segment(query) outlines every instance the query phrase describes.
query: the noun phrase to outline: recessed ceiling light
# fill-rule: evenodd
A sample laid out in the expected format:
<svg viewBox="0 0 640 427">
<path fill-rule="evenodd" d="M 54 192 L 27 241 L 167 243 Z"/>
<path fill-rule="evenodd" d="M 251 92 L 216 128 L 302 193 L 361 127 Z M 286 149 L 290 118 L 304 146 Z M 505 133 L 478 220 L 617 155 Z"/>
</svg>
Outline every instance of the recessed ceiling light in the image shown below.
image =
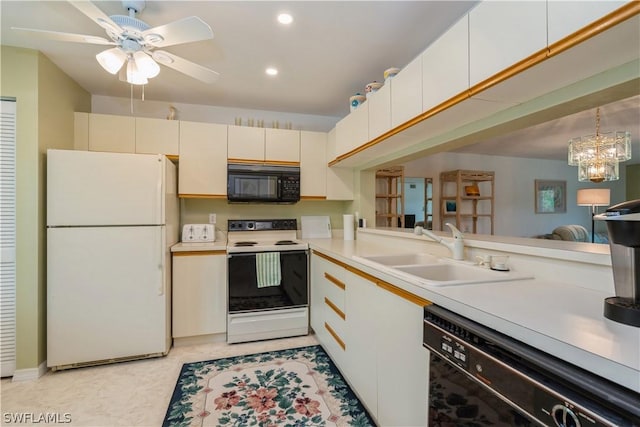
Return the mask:
<svg viewBox="0 0 640 427">
<path fill-rule="evenodd" d="M 265 71 L 267 75 L 274 76 L 278 74 L 278 70 L 277 69 L 273 67 L 270 67 L 265 70 Z"/>
<path fill-rule="evenodd" d="M 281 13 L 283 14 L 279 14 L 277 18 L 279 23 L 286 25 L 291 24 L 293 20 L 293 18 L 290 14 L 286 13 Z"/>
</svg>

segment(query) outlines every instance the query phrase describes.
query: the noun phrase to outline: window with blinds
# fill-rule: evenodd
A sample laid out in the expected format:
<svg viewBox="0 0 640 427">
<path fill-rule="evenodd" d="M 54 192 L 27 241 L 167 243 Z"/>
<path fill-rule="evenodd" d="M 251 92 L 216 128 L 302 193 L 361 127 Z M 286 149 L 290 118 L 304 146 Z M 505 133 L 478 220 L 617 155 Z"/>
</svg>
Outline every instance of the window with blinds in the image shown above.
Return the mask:
<svg viewBox="0 0 640 427">
<path fill-rule="evenodd" d="M 13 375 L 16 365 L 16 104 L 15 100 L 8 100 L 2 99 L 0 107 L 0 366 L 2 377 Z"/>
</svg>

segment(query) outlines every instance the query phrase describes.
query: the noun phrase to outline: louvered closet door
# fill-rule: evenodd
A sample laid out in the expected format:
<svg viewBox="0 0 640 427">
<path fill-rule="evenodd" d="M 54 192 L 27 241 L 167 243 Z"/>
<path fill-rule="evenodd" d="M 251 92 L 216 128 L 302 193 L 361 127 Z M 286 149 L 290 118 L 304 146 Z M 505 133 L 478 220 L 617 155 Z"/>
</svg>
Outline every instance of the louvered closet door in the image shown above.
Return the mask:
<svg viewBox="0 0 640 427">
<path fill-rule="evenodd" d="M 16 166 L 16 102 L 2 99 L 0 107 L 0 364 L 2 377 L 13 375 L 16 365 L 16 226 Z"/>
</svg>

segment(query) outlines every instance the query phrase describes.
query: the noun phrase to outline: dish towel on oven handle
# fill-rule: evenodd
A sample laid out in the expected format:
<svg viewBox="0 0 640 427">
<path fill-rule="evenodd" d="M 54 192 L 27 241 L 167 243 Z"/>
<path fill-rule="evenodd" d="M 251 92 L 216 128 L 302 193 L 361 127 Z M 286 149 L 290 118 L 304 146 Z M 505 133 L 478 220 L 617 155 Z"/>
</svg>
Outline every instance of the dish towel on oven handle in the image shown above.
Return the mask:
<svg viewBox="0 0 640 427">
<path fill-rule="evenodd" d="M 257 287 L 260 288 L 279 286 L 281 282 L 280 253 L 278 252 L 264 252 L 262 253 L 256 253 L 256 263 Z"/>
</svg>

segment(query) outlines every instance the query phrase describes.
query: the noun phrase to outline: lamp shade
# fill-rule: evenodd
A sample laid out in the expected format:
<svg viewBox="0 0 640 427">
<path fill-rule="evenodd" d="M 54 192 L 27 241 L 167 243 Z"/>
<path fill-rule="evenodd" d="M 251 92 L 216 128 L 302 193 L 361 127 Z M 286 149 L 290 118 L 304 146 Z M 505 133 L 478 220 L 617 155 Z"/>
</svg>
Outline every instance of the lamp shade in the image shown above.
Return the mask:
<svg viewBox="0 0 640 427">
<path fill-rule="evenodd" d="M 119 48 L 113 48 L 103 51 L 96 55 L 96 58 L 100 65 L 107 71 L 112 74 L 116 74 L 120 70 L 127 59 L 127 55 Z"/>
<path fill-rule="evenodd" d="M 142 73 L 147 79 L 152 78 L 158 75 L 160 71 L 160 67 L 150 56 L 145 53 L 141 51 L 136 51 L 133 56 L 135 60 L 138 71 Z"/>
<path fill-rule="evenodd" d="M 610 203 L 610 189 L 606 188 L 588 188 L 586 189 L 579 189 L 577 192 L 577 205 L 582 206 L 608 206 Z"/>
</svg>

